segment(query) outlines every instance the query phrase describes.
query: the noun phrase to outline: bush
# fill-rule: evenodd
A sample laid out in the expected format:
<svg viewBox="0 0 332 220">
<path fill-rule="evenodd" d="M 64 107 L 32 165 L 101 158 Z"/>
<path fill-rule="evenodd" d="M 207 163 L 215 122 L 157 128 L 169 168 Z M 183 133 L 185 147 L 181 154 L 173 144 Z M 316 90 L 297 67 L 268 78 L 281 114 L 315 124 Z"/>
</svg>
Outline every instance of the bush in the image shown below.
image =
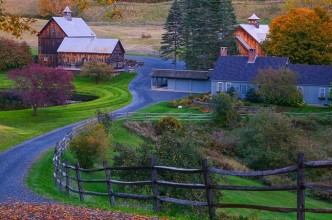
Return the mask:
<svg viewBox="0 0 332 220">
<path fill-rule="evenodd" d="M 103 112 L 99 109 L 96 110 L 96 115 L 98 123 L 102 124 L 105 128 L 105 130 L 108 134 L 111 127 L 113 119 L 111 115 L 107 113 Z"/>
<path fill-rule="evenodd" d="M 69 148 L 76 156 L 81 167 L 86 168 L 92 168 L 95 162 L 100 162 L 105 159 L 106 152 L 109 146 L 109 139 L 105 131 L 105 127 L 101 124 L 94 122 L 90 122 L 83 127 L 75 137 L 71 140 L 69 144 Z"/>
<path fill-rule="evenodd" d="M 25 42 L 20 43 L 13 40 L 8 39 L 1 37 L 0 38 L 0 70 L 4 70 L 10 68 L 22 67 L 23 66 L 33 62 L 33 59 L 29 45 Z"/>
<path fill-rule="evenodd" d="M 229 94 L 225 93 L 216 93 L 216 94 L 212 96 L 211 103 L 213 105 L 214 109 L 213 115 L 213 119 L 216 124 L 221 126 L 224 127 L 234 127 L 238 126 L 241 120 L 240 116 L 234 108 L 236 103 L 237 99 L 230 96 Z"/>
<path fill-rule="evenodd" d="M 163 133 L 168 131 L 171 132 L 180 132 L 184 130 L 184 129 L 180 121 L 172 117 L 168 117 L 170 116 L 166 117 L 165 117 L 159 120 L 156 126 L 156 134 L 159 135 L 163 134 Z"/>
<path fill-rule="evenodd" d="M 251 118 L 247 125 L 240 133 L 240 137 L 238 149 L 239 156 L 242 157 L 246 165 L 255 170 L 260 170 L 273 169 L 291 165 L 296 162 L 297 154 L 297 140 L 296 131 L 289 118 L 273 112 L 264 110 L 266 111 L 261 111 L 255 116 Z"/>
<path fill-rule="evenodd" d="M 264 101 L 264 98 L 260 95 L 258 94 L 256 89 L 252 88 L 251 88 L 247 91 L 246 96 L 246 100 L 250 102 L 259 103 Z"/>
</svg>

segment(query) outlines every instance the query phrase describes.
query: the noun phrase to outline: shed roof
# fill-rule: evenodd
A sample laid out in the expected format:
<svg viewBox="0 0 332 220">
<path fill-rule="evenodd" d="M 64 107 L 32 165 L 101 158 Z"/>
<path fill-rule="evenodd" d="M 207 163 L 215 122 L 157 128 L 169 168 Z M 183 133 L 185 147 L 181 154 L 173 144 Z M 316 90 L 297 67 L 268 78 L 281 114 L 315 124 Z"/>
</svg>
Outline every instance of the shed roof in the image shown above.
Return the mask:
<svg viewBox="0 0 332 220">
<path fill-rule="evenodd" d="M 256 26 L 255 26 L 251 24 L 240 24 L 239 26 L 242 28 L 249 34 L 259 43 L 263 42 L 266 38 L 266 37 L 269 32 L 269 26 L 267 25 L 259 25 L 258 29 Z"/>
<path fill-rule="evenodd" d="M 171 78 L 184 79 L 190 79 L 205 80 L 209 79 L 210 73 L 209 71 L 203 71 L 185 70 L 166 69 L 153 69 L 150 74 L 150 76 L 157 77 Z"/>
<path fill-rule="evenodd" d="M 68 37 L 96 37 L 96 35 L 84 21 L 82 18 L 72 18 L 72 20 L 70 21 L 63 17 L 53 17 L 52 19 L 56 22 L 65 33 Z"/>
<path fill-rule="evenodd" d="M 117 44 L 120 43 L 121 48 L 124 49 L 123 48 L 119 39 L 110 39 L 88 38 L 70 38 L 66 37 L 61 44 L 57 51 L 58 52 L 63 52 L 84 53 L 91 53 L 106 54 L 112 54 Z"/>
</svg>

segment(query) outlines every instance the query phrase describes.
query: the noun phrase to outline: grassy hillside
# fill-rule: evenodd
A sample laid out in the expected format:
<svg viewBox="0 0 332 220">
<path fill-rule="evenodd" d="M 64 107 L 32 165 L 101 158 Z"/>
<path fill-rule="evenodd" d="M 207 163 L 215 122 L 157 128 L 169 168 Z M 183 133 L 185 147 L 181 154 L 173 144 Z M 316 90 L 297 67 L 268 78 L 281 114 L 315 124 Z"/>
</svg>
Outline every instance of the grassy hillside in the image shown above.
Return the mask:
<svg viewBox="0 0 332 220">
<path fill-rule="evenodd" d="M 112 111 L 128 104 L 131 100 L 131 95 L 128 89 L 128 83 L 136 76 L 133 74 L 124 73 L 109 80 L 105 80 L 96 85 L 93 80 L 82 78 L 76 78 L 74 84 L 77 92 L 95 95 L 101 97 L 93 101 L 83 102 L 69 105 L 44 108 L 40 108 L 37 112 L 38 116 L 34 117 L 33 118 L 31 109 L 11 111 L 0 111 L 0 152 L 10 147 L 23 141 L 49 131 L 78 121 L 92 117 L 95 115 L 95 111 L 99 108 L 103 111 Z M 7 85 L 11 83 L 7 80 L 1 81 L 1 79 L 6 79 L 4 73 L 0 73 L 0 88 L 4 88 Z"/>
</svg>

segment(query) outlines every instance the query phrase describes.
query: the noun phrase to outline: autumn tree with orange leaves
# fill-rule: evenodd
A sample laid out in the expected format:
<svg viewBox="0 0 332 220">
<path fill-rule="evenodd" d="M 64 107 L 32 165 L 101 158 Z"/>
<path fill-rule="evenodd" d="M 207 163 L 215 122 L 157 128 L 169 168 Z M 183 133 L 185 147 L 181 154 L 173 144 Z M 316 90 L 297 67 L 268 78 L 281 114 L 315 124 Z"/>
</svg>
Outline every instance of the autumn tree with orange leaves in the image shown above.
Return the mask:
<svg viewBox="0 0 332 220">
<path fill-rule="evenodd" d="M 313 9 L 301 8 L 292 9 L 288 14 L 282 15 L 272 20 L 270 27 L 270 32 L 266 40 L 263 44 L 267 54 L 268 55 L 289 57 L 291 63 L 304 64 L 332 65 L 332 19 L 324 9 L 317 7 Z"/>
</svg>

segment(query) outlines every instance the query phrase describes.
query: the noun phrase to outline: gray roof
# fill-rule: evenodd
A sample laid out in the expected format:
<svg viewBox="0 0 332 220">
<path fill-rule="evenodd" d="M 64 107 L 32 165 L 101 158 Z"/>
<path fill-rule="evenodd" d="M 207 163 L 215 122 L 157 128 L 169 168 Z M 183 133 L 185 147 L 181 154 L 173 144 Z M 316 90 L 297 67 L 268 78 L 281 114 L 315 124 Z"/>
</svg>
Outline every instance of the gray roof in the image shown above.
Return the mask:
<svg viewBox="0 0 332 220">
<path fill-rule="evenodd" d="M 52 19 L 56 22 L 65 33 L 68 37 L 96 37 L 96 35 L 84 21 L 83 19 L 79 18 L 72 18 L 72 20 L 70 21 L 63 17 L 53 17 Z"/>
<path fill-rule="evenodd" d="M 171 78 L 184 79 L 188 79 L 205 80 L 209 79 L 210 73 L 209 71 L 203 71 L 185 70 L 166 69 L 153 69 L 150 74 L 150 76 L 157 77 Z"/>
<path fill-rule="evenodd" d="M 87 38 L 70 38 L 66 37 L 61 44 L 57 51 L 58 52 L 63 52 L 84 53 L 93 53 L 106 54 L 112 54 L 115 48 L 118 43 L 122 46 L 119 40 L 120 39 L 109 39 Z"/>
<path fill-rule="evenodd" d="M 288 68 L 299 74 L 298 85 L 305 85 L 329 86 L 332 81 L 332 66 L 324 65 L 316 65 L 294 64 L 288 64 L 288 57 L 270 57 L 266 56 L 262 57 L 257 57 L 254 63 L 248 63 L 248 56 L 220 56 L 216 62 L 215 67 L 211 74 L 211 80 L 216 81 L 220 80 L 221 81 L 245 82 L 249 82 L 256 78 L 259 70 L 271 68 L 276 69 L 283 67 Z"/>
<path fill-rule="evenodd" d="M 259 25 L 258 29 L 255 25 L 249 24 L 240 24 L 239 26 L 245 30 L 248 33 L 259 43 L 263 42 L 266 38 L 266 37 L 269 32 L 269 26 L 267 25 Z"/>
</svg>

